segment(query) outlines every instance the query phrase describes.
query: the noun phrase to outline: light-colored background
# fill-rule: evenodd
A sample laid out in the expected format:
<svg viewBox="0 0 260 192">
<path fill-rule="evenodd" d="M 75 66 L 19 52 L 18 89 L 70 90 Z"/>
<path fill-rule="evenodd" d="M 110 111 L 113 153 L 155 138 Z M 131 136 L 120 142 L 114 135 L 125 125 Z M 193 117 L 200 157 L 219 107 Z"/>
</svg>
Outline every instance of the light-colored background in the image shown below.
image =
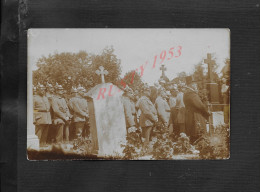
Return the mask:
<svg viewBox="0 0 260 192">
<path fill-rule="evenodd" d="M 106 46 L 113 46 L 117 57 L 121 59 L 122 73 L 122 77 L 127 72 L 139 68 L 148 60 L 148 64 L 144 71 L 143 80 L 150 85 L 159 80 L 161 74 L 159 60 L 160 53 L 164 50 L 168 51 L 172 47 L 182 46 L 182 54 L 179 58 L 174 58 L 164 63 L 167 68 L 166 75 L 170 80 L 176 77 L 177 73 L 184 71 L 188 74 L 192 73 L 195 64 L 197 64 L 207 56 L 207 53 L 213 53 L 216 58 L 216 63 L 219 65 L 218 72 L 223 68 L 225 59 L 230 57 L 230 31 L 227 29 L 30 29 L 28 32 L 28 64 L 32 66 L 32 70 L 37 69 L 36 64 L 37 60 L 42 56 L 47 56 L 54 53 L 69 52 L 75 53 L 81 50 L 83 50 L 89 53 L 100 54 Z M 152 67 L 155 55 L 158 55 L 157 63 L 154 69 Z"/>
</svg>

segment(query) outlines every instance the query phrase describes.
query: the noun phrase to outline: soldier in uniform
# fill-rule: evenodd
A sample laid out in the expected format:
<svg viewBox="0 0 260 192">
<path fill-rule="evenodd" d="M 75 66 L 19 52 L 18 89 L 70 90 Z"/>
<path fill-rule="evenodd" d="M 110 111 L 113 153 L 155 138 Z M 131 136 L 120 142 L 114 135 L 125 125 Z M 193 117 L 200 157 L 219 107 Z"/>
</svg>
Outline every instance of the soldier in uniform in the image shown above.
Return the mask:
<svg viewBox="0 0 260 192">
<path fill-rule="evenodd" d="M 83 133 L 86 122 L 89 116 L 88 113 L 88 108 L 86 99 L 83 98 L 84 95 L 86 91 L 83 87 L 79 87 L 76 91 L 76 89 L 73 90 L 74 94 L 74 96 L 69 100 L 69 104 L 73 115 L 73 121 L 75 128 L 76 138 L 81 138 Z"/>
<path fill-rule="evenodd" d="M 53 85 L 47 82 L 46 87 L 46 96 L 48 99 L 50 104 L 52 103 L 52 99 L 55 93 L 55 90 Z M 48 135 L 47 139 L 47 143 L 52 143 L 53 139 L 54 141 L 55 128 L 53 124 L 52 123 L 49 127 Z M 51 117 L 53 120 L 54 115 L 52 107 L 52 105 L 50 109 Z"/>
<path fill-rule="evenodd" d="M 139 122 L 142 129 L 142 136 L 144 139 L 144 148 L 146 148 L 149 143 L 151 131 L 155 124 L 156 123 L 158 122 L 158 118 L 156 109 L 155 107 L 149 98 L 151 93 L 150 89 L 148 86 L 144 86 L 144 87 L 141 98 L 139 99 L 137 103 L 137 107 L 141 110 L 141 113 Z"/>
<path fill-rule="evenodd" d="M 206 121 L 209 118 L 210 114 L 207 109 L 207 108 L 202 102 L 197 92 L 196 83 L 193 79 L 192 76 L 188 76 L 187 78 L 186 76 L 186 83 L 187 85 L 186 90 L 183 96 L 183 100 L 185 105 L 185 126 L 187 135 L 190 136 L 190 139 L 192 143 L 196 141 L 202 134 L 206 132 Z"/>
<path fill-rule="evenodd" d="M 49 126 L 52 122 L 51 120 L 50 109 L 50 104 L 46 96 L 45 95 L 45 88 L 43 85 L 39 84 L 37 87 L 37 93 L 33 98 L 34 116 L 33 120 L 34 118 L 35 130 L 36 134 L 38 137 L 40 141 L 40 146 L 44 146 L 46 143 L 48 134 Z"/>
<path fill-rule="evenodd" d="M 69 111 L 69 109 L 65 100 L 62 96 L 63 94 L 63 87 L 60 85 L 56 84 L 56 88 L 55 86 L 56 91 L 56 95 L 53 97 L 52 102 L 52 107 L 54 114 L 54 123 L 56 132 L 55 135 L 55 139 L 57 143 L 63 142 L 63 137 L 65 137 L 65 141 L 69 141 L 69 127 L 72 115 L 71 117 L 71 115 Z"/>
<path fill-rule="evenodd" d="M 46 97 L 51 101 L 52 98 L 55 92 L 55 90 L 52 84 L 51 84 L 47 82 L 46 87 L 47 88 L 46 93 Z"/>
<path fill-rule="evenodd" d="M 133 100 L 134 98 L 134 94 L 132 89 L 127 86 L 126 85 L 125 91 L 122 98 L 122 101 L 124 109 L 126 124 L 127 132 L 128 130 L 128 129 L 132 127 L 132 128 L 136 128 L 137 127 L 136 122 L 136 113 L 135 104 Z"/>
<path fill-rule="evenodd" d="M 169 105 L 171 109 L 175 108 L 176 106 L 176 90 L 171 90 L 170 92 L 169 101 Z"/>
<path fill-rule="evenodd" d="M 167 95 L 166 96 L 166 92 L 164 88 L 160 88 L 158 94 L 159 92 L 159 96 L 156 99 L 155 104 L 155 108 L 156 106 L 159 122 L 161 122 L 164 126 L 164 128 L 167 129 L 169 124 L 170 114 L 170 108 L 166 99 Z"/>
<path fill-rule="evenodd" d="M 70 114 L 72 114 L 72 122 L 70 124 L 69 131 L 70 129 L 69 134 L 69 139 L 70 141 L 76 139 L 76 135 L 75 124 L 73 120 L 73 109 L 71 103 L 71 99 L 78 96 L 78 93 L 77 88 L 73 87 L 72 86 L 70 93 L 71 93 L 70 98 L 71 98 L 68 103 L 68 107 L 69 107 Z"/>
<path fill-rule="evenodd" d="M 176 99 L 176 105 L 175 107 L 171 109 L 170 124 L 170 129 L 173 129 L 174 126 L 174 135 L 178 137 L 180 136 L 180 133 L 186 133 L 185 126 L 185 106 L 183 100 L 183 93 L 182 89 L 183 89 L 181 85 L 178 87 L 178 91 Z"/>
</svg>

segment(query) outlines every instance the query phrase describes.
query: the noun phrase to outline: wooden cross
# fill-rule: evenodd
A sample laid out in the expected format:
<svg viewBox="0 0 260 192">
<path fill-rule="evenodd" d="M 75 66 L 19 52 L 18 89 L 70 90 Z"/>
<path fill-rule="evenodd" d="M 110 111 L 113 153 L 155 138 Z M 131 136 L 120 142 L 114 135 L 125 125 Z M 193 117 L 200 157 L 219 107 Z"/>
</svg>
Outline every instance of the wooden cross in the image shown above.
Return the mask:
<svg viewBox="0 0 260 192">
<path fill-rule="evenodd" d="M 215 64 L 215 61 L 211 59 L 211 55 L 209 52 L 207 55 L 207 59 L 204 59 L 204 63 L 208 64 L 208 74 L 210 82 L 214 81 L 213 80 L 213 76 L 212 71 L 213 64 Z"/>
<path fill-rule="evenodd" d="M 166 67 L 165 68 L 163 64 L 160 68 L 160 69 L 162 72 L 162 77 L 165 77 L 165 72 L 167 68 Z"/>
<path fill-rule="evenodd" d="M 105 68 L 102 66 L 99 67 L 100 70 L 96 70 L 96 74 L 99 75 L 101 75 L 102 83 L 105 83 L 104 75 L 108 75 L 108 71 L 103 69 Z"/>
</svg>

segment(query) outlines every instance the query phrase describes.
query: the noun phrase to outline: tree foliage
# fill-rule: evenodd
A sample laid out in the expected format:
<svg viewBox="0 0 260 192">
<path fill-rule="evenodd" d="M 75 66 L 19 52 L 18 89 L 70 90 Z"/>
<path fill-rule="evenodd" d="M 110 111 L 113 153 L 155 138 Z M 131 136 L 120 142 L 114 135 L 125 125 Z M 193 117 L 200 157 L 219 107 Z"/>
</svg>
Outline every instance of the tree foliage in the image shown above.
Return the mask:
<svg viewBox="0 0 260 192">
<path fill-rule="evenodd" d="M 143 87 L 144 83 L 142 80 L 142 79 L 139 73 L 138 73 L 134 70 L 127 72 L 124 76 L 121 81 L 121 86 L 124 86 L 124 84 L 129 86 L 132 90 L 139 90 Z"/>
<path fill-rule="evenodd" d="M 33 84 L 36 85 L 39 83 L 45 84 L 48 82 L 53 84 L 58 83 L 62 85 L 63 87 L 69 91 L 72 86 L 76 86 L 80 85 L 88 89 L 100 83 L 102 78 L 94 72 L 102 65 L 109 73 L 105 78 L 106 82 L 112 82 L 117 81 L 121 72 L 121 62 L 114 53 L 113 47 L 108 47 L 103 50 L 101 54 L 99 55 L 90 54 L 84 51 L 80 51 L 77 53 L 71 53 L 67 52 L 50 54 L 48 57 L 43 56 L 37 61 L 37 65 L 38 69 L 35 71 L 33 71 Z"/>
</svg>

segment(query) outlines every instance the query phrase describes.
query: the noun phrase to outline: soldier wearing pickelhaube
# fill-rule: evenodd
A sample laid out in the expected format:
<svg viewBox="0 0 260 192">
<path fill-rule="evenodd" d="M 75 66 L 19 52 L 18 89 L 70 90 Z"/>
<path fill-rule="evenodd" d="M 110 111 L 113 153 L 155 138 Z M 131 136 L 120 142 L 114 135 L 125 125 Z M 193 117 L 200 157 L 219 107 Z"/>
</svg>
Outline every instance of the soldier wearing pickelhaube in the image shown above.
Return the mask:
<svg viewBox="0 0 260 192">
<path fill-rule="evenodd" d="M 52 99 L 55 94 L 55 89 L 53 85 L 48 82 L 46 84 L 46 96 L 48 99 L 51 105 L 51 103 L 52 103 Z M 55 128 L 53 124 L 52 124 L 49 126 L 49 130 L 47 140 L 48 143 L 52 143 L 52 142 L 54 139 L 55 132 Z M 52 106 L 51 106 L 50 111 L 51 116 L 52 120 L 54 118 L 54 114 L 53 111 Z"/>
<path fill-rule="evenodd" d="M 135 104 L 133 100 L 134 98 L 134 93 L 132 89 L 127 86 L 126 85 L 122 99 L 122 101 L 124 109 L 126 125 L 127 131 L 130 128 L 136 129 L 137 128 L 137 124 L 136 113 Z"/>
<path fill-rule="evenodd" d="M 40 142 L 40 146 L 44 146 L 46 144 L 49 127 L 49 125 L 53 122 L 51 121 L 50 108 L 50 104 L 46 96 L 45 95 L 45 88 L 43 85 L 39 84 L 38 83 L 36 95 L 33 98 L 34 118 L 35 130 L 36 134 L 38 137 Z"/>
<path fill-rule="evenodd" d="M 151 93 L 149 86 L 145 85 L 143 89 L 142 95 L 140 99 L 138 101 L 136 106 L 141 110 L 141 113 L 139 123 L 142 129 L 142 136 L 144 140 L 144 148 L 146 148 L 149 143 L 150 137 L 151 132 L 157 121 L 158 123 L 158 118 L 156 109 L 154 105 L 149 98 Z"/>
<path fill-rule="evenodd" d="M 170 108 L 166 99 L 167 95 L 166 96 L 166 92 L 164 88 L 160 88 L 158 92 L 159 95 L 158 96 L 155 101 L 155 108 L 156 106 L 159 121 L 164 125 L 165 131 L 168 128 L 170 116 Z"/>
<path fill-rule="evenodd" d="M 81 87 L 77 88 L 79 89 L 73 88 L 72 89 L 73 95 L 74 95 L 69 101 L 69 105 L 73 115 L 73 121 L 75 128 L 75 130 L 76 138 L 80 138 L 84 135 L 82 135 L 85 130 L 86 125 L 85 125 L 87 120 L 88 120 L 89 115 L 88 114 L 88 107 L 86 99 L 85 100 L 84 96 L 86 92 L 85 88 Z"/>
<path fill-rule="evenodd" d="M 69 141 L 69 126 L 71 121 L 71 117 L 72 117 L 69 111 L 69 109 L 65 100 L 63 97 L 63 88 L 61 85 L 57 84 L 56 84 L 55 88 L 56 94 L 53 98 L 52 101 L 52 107 L 54 114 L 54 123 L 56 132 L 55 135 L 55 139 L 57 143 L 63 142 L 63 140 L 68 141 Z"/>
<path fill-rule="evenodd" d="M 46 87 L 46 97 L 51 101 L 52 98 L 55 94 L 55 89 L 52 84 L 51 84 L 47 82 Z"/>
</svg>

